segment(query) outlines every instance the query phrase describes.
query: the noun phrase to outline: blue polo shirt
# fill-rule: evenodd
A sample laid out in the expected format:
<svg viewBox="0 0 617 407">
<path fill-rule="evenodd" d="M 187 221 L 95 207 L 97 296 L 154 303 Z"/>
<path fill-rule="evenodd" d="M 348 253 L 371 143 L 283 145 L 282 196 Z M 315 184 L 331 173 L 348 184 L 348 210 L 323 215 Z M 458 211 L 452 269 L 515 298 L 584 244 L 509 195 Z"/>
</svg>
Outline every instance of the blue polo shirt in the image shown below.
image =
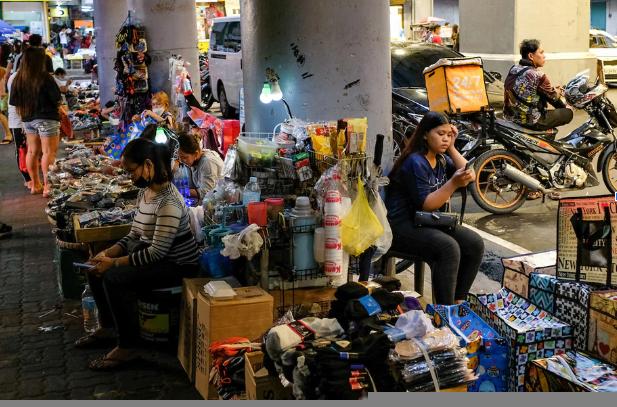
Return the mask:
<svg viewBox="0 0 617 407">
<path fill-rule="evenodd" d="M 389 219 L 412 219 L 416 211 L 422 210 L 424 202 L 429 194 L 437 190 L 446 183 L 456 170 L 452 159 L 446 155 L 439 155 L 434 169 L 422 152 L 416 152 L 407 157 L 402 165 L 396 173 L 390 175 L 390 184 L 387 189 L 385 201 Z"/>
</svg>

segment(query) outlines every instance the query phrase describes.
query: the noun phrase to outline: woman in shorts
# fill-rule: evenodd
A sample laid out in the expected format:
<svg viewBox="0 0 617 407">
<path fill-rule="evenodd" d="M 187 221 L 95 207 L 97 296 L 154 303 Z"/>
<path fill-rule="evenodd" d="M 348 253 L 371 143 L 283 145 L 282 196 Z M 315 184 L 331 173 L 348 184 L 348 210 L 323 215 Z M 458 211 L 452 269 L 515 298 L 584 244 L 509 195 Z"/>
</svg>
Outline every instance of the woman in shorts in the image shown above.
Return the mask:
<svg viewBox="0 0 617 407">
<path fill-rule="evenodd" d="M 47 177 L 49 166 L 54 164 L 59 143 L 60 121 L 59 109 L 61 101 L 61 93 L 52 75 L 46 71 L 46 55 L 43 48 L 28 48 L 24 53 L 19 70 L 12 85 L 12 90 L 9 103 L 17 108 L 18 112 L 22 119 L 27 141 L 28 151 L 26 163 L 32 181 L 31 194 L 43 193 L 46 198 L 49 194 L 50 188 Z M 39 173 L 39 157 L 43 176 L 43 183 L 41 184 Z"/>
</svg>

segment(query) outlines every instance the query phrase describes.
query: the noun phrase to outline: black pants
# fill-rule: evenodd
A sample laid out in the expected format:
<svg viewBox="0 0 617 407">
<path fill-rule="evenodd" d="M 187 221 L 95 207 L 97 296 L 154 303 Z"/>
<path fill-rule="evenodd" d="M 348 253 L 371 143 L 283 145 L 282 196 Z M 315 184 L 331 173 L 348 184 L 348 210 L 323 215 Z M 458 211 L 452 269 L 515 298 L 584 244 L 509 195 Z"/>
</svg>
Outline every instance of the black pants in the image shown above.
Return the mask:
<svg viewBox="0 0 617 407">
<path fill-rule="evenodd" d="M 138 346 L 139 336 L 139 325 L 137 309 L 137 294 L 159 288 L 178 286 L 182 284 L 182 279 L 193 277 L 197 274 L 197 266 L 178 265 L 170 262 L 161 262 L 150 266 L 142 268 L 128 266 L 111 268 L 100 277 L 88 273 L 88 282 L 99 311 L 99 323 L 102 328 L 115 328 L 118 338 L 118 346 L 122 348 L 132 348 Z"/>
<path fill-rule="evenodd" d="M 454 304 L 456 300 L 465 300 L 476 276 L 483 257 L 484 249 L 484 243 L 481 237 L 475 232 L 465 227 L 458 226 L 452 231 L 446 231 L 434 228 L 416 228 L 410 219 L 391 219 L 390 223 L 393 233 L 393 241 L 392 248 L 398 251 L 405 252 L 419 257 L 430 265 L 434 297 L 433 302 L 437 304 L 449 305 Z"/>
<path fill-rule="evenodd" d="M 573 110 L 566 108 L 556 108 L 558 109 L 549 110 L 544 114 L 538 122 L 531 127 L 536 130 L 542 131 L 558 127 L 567 124 L 571 122 L 573 118 Z"/>
<path fill-rule="evenodd" d="M 15 152 L 17 167 L 25 181 L 25 182 L 29 182 L 31 179 L 27 171 L 22 171 L 19 167 L 19 154 L 20 148 L 27 147 L 26 136 L 23 129 L 19 128 L 11 128 L 15 144 Z"/>
</svg>

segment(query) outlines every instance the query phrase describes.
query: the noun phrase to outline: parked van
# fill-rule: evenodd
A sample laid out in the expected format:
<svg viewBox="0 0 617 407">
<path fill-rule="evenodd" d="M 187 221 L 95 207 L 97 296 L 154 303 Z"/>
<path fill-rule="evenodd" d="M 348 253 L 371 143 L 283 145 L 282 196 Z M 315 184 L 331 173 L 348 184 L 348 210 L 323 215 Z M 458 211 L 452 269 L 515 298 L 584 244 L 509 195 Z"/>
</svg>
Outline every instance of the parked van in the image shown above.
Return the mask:
<svg viewBox="0 0 617 407">
<path fill-rule="evenodd" d="M 213 22 L 208 53 L 210 78 L 213 95 L 218 100 L 223 118 L 235 118 L 240 105 L 240 89 L 243 83 L 240 20 L 240 16 L 231 16 L 229 17 L 215 18 Z"/>
</svg>

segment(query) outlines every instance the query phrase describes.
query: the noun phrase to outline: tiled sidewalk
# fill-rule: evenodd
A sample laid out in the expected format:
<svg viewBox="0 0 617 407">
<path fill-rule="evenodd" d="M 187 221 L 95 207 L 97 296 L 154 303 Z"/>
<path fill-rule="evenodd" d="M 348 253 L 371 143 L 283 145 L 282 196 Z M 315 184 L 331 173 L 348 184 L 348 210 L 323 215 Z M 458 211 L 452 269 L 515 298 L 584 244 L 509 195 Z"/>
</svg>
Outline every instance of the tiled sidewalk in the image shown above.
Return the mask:
<svg viewBox="0 0 617 407">
<path fill-rule="evenodd" d="M 132 368 L 117 372 L 95 372 L 87 369 L 87 362 L 106 350 L 78 350 L 73 347 L 73 341 L 83 334 L 80 303 L 76 301 L 65 301 L 58 294 L 56 273 L 54 263 L 55 242 L 44 211 L 45 199 L 40 196 L 31 196 L 23 186 L 23 182 L 17 171 L 14 156 L 14 144 L 0 146 L 0 220 L 13 226 L 13 236 L 0 240 L 0 400 L 5 399 L 201 399 L 199 395 L 190 383 L 175 356 L 170 353 L 152 352 L 147 359 Z M 42 332 L 39 327 L 50 327 L 52 331 Z"/>
</svg>

